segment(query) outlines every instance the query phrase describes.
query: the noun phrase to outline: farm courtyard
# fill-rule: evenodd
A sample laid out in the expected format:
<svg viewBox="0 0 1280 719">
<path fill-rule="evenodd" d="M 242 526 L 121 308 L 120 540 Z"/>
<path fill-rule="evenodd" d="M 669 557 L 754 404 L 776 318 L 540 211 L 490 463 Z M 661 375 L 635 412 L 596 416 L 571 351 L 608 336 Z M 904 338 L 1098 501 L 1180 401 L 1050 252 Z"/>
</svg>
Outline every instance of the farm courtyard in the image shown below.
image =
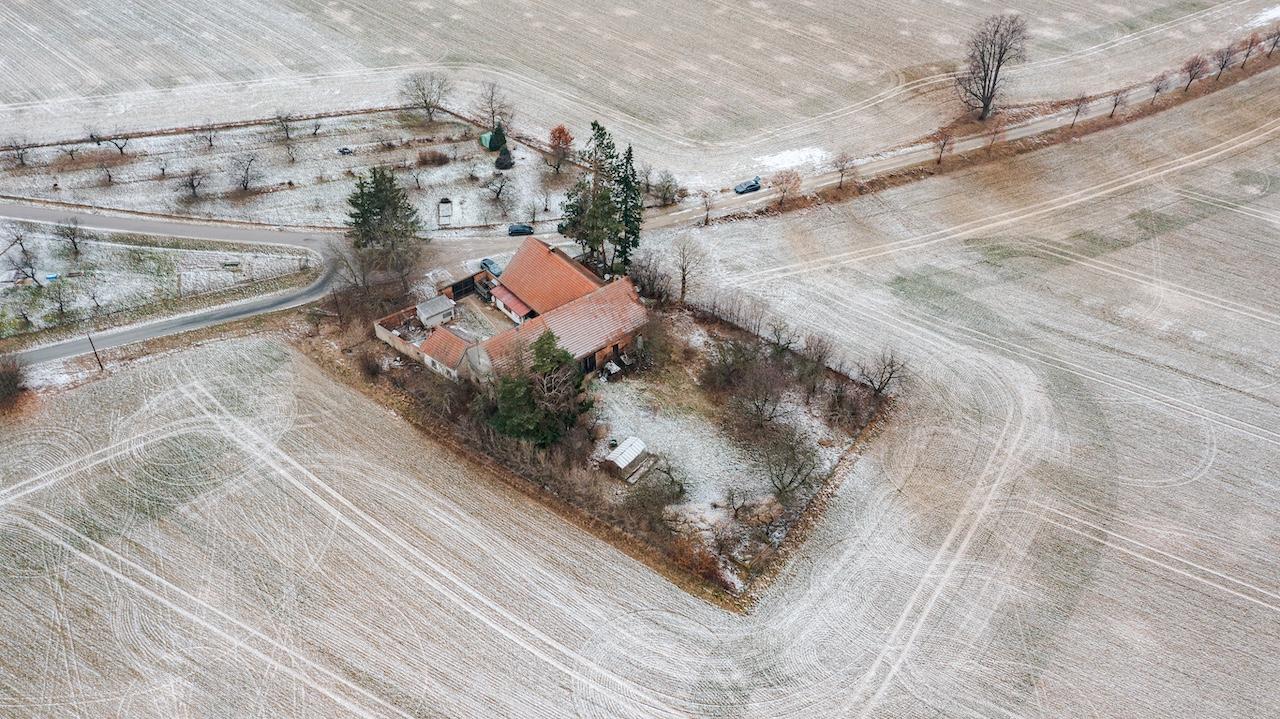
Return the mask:
<svg viewBox="0 0 1280 719">
<path fill-rule="evenodd" d="M 1280 343 L 1280 290 L 1274 281 L 1280 205 L 1280 100 L 1273 71 L 1174 110 L 1080 140 L 859 198 L 756 220 L 650 234 L 652 247 L 689 234 L 716 260 L 701 293 L 747 293 L 802 326 L 830 334 L 848 354 L 890 343 L 912 360 L 912 377 L 889 421 L 847 472 L 817 528 L 750 612 L 736 615 L 699 600 L 421 433 L 270 336 L 221 340 L 152 359 L 74 389 L 46 395 L 22 422 L 0 417 L 0 650 L 0 715 L 19 717 L 365 717 L 1259 717 L 1279 715 L 1280 555 L 1280 406 L 1275 349 Z M 337 22 L 347 4 L 327 3 Z"/>
</svg>

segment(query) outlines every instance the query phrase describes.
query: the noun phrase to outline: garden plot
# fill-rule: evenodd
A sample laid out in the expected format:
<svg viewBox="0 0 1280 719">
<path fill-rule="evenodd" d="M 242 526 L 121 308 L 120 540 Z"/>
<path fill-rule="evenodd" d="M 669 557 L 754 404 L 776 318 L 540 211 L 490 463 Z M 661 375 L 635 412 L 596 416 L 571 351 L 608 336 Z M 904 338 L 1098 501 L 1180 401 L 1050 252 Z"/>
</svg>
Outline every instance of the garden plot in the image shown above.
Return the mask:
<svg viewBox="0 0 1280 719">
<path fill-rule="evenodd" d="M 449 71 L 463 84 L 457 104 L 465 108 L 481 81 L 496 80 L 516 99 L 519 129 L 541 136 L 560 121 L 579 128 L 598 118 L 656 166 L 669 168 L 696 186 L 720 186 L 756 174 L 751 158 L 811 158 L 842 145 L 862 156 L 928 134 L 957 111 L 947 71 L 960 57 L 967 31 L 989 14 L 1014 10 L 1030 17 L 1032 63 L 1013 71 L 1012 100 L 1058 99 L 1146 80 L 1160 70 L 1175 68 L 1189 53 L 1210 51 L 1271 11 L 1274 0 L 1235 0 L 1213 4 L 1164 0 L 1118 3 L 938 2 L 684 3 L 667 0 L 607 7 L 581 2 L 534 8 L 513 0 L 488 3 L 480 13 L 470 3 L 328 2 L 233 0 L 213 6 L 192 0 L 166 3 L 53 0 L 0 7 L 0 19 L 24 31 L 5 55 L 10 68 L 0 86 L 0 123 L 35 136 L 71 137 L 92 124 L 169 127 L 214 120 L 268 117 L 279 110 L 307 112 L 393 104 L 402 77 L 421 68 Z M 127 23 L 103 22 L 111 16 L 131 18 Z"/>
<path fill-rule="evenodd" d="M 277 225 L 342 226 L 350 209 L 347 201 L 358 176 L 374 166 L 391 167 L 409 194 L 427 230 L 532 220 L 557 215 L 572 168 L 556 176 L 537 152 L 510 142 L 515 168 L 500 173 L 503 186 L 494 185 L 496 155 L 480 147 L 473 126 L 454 122 L 424 123 L 412 114 L 376 113 L 360 116 L 290 123 L 293 140 L 286 141 L 278 126 L 258 126 L 219 130 L 211 140 L 203 131 L 134 139 L 121 151 L 107 143 L 97 146 L 91 143 L 33 150 L 26 166 L 0 171 L 0 194 L 193 217 L 238 220 Z M 200 172 L 200 185 L 192 191 L 191 172 Z M 67 149 L 76 149 L 75 158 L 68 157 Z"/>
<path fill-rule="evenodd" d="M 32 272 L 34 281 L 13 268 L 21 249 L 11 245 L 0 257 L 4 282 L 0 284 L 0 338 L 103 317 L 254 284 L 304 271 L 315 261 L 306 253 L 285 248 L 241 248 L 230 244 L 227 250 L 182 249 L 160 246 L 146 238 L 105 236 L 86 234 L 77 257 L 66 241 L 56 236 L 46 226 L 14 227 L 6 235 L 5 246 L 20 231 L 24 237 L 23 244 L 33 257 Z"/>
</svg>

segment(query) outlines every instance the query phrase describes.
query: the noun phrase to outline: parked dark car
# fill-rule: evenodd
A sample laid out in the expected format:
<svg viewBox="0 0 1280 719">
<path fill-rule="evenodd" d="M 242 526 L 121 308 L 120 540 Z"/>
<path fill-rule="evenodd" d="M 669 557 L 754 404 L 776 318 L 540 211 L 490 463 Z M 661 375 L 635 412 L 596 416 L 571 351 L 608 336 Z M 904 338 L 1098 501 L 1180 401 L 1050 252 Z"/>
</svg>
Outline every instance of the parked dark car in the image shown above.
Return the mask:
<svg viewBox="0 0 1280 719">
<path fill-rule="evenodd" d="M 501 269 L 495 261 L 489 258 L 484 258 L 481 262 L 481 267 L 492 275 L 492 276 L 497 277 L 501 274 Z"/>
<path fill-rule="evenodd" d="M 532 235 L 535 231 L 533 225 L 522 223 L 508 225 L 508 236 L 519 236 Z"/>
<path fill-rule="evenodd" d="M 749 181 L 745 181 L 740 183 L 734 187 L 734 192 L 737 194 L 745 194 L 757 191 L 761 189 L 761 178 L 758 176 Z"/>
<path fill-rule="evenodd" d="M 350 156 L 355 154 L 353 149 L 347 147 L 343 147 L 338 149 L 338 154 L 345 156 Z"/>
</svg>

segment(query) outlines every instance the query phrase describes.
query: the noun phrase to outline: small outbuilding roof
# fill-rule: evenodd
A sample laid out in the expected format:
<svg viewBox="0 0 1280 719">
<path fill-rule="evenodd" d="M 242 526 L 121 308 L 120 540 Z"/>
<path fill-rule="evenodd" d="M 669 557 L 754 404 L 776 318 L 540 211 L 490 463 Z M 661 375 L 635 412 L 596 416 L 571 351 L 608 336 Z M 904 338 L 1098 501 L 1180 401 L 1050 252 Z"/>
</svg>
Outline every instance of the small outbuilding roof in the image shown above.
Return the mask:
<svg viewBox="0 0 1280 719">
<path fill-rule="evenodd" d="M 626 439 L 607 455 L 604 461 L 611 464 L 624 471 L 629 468 L 645 455 L 646 449 L 644 442 L 637 437 L 632 436 Z"/>
<path fill-rule="evenodd" d="M 443 295 L 438 295 L 420 303 L 416 307 L 416 311 L 419 317 L 433 317 L 444 313 L 451 309 L 455 306 L 455 302 L 451 299 Z"/>
<path fill-rule="evenodd" d="M 495 285 L 491 291 L 492 295 L 518 316 L 523 318 L 531 314 L 532 309 L 507 288 L 501 285 Z"/>
<path fill-rule="evenodd" d="M 439 327 L 433 331 L 421 344 L 419 348 L 426 355 L 435 359 L 443 365 L 451 369 L 457 369 L 461 363 L 466 352 L 472 345 L 445 327 Z"/>
</svg>

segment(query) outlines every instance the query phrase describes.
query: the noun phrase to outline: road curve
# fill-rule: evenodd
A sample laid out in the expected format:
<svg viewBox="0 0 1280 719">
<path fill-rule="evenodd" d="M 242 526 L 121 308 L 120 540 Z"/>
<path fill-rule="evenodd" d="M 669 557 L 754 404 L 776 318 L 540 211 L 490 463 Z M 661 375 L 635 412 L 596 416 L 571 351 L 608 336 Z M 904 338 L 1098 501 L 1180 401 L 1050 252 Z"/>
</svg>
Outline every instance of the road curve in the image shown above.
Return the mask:
<svg viewBox="0 0 1280 719">
<path fill-rule="evenodd" d="M 18 352 L 18 359 L 28 365 L 69 358 L 91 353 L 94 345 L 100 351 L 123 346 L 156 338 L 200 329 L 257 315 L 304 305 L 322 298 L 329 292 L 336 273 L 335 264 L 327 262 L 321 276 L 307 287 L 264 295 L 250 300 L 221 305 L 190 313 L 123 327 L 92 335 L 93 346 L 86 335 Z"/>
<path fill-rule="evenodd" d="M 59 223 L 74 219 L 87 229 L 104 232 L 136 233 L 163 237 L 244 244 L 271 244 L 305 248 L 323 257 L 325 269 L 317 280 L 306 287 L 289 290 L 167 318 L 122 327 L 93 335 L 98 350 L 114 348 L 159 337 L 198 329 L 309 303 L 328 293 L 336 274 L 335 265 L 327 255 L 328 240 L 338 236 L 337 232 L 282 230 L 245 224 L 210 222 L 200 223 L 137 215 L 96 213 L 69 207 L 41 204 L 28 204 L 12 200 L 0 200 L 0 219 L 40 223 Z M 28 364 L 71 358 L 92 352 L 87 336 L 82 336 L 18 352 L 19 359 Z"/>
</svg>

